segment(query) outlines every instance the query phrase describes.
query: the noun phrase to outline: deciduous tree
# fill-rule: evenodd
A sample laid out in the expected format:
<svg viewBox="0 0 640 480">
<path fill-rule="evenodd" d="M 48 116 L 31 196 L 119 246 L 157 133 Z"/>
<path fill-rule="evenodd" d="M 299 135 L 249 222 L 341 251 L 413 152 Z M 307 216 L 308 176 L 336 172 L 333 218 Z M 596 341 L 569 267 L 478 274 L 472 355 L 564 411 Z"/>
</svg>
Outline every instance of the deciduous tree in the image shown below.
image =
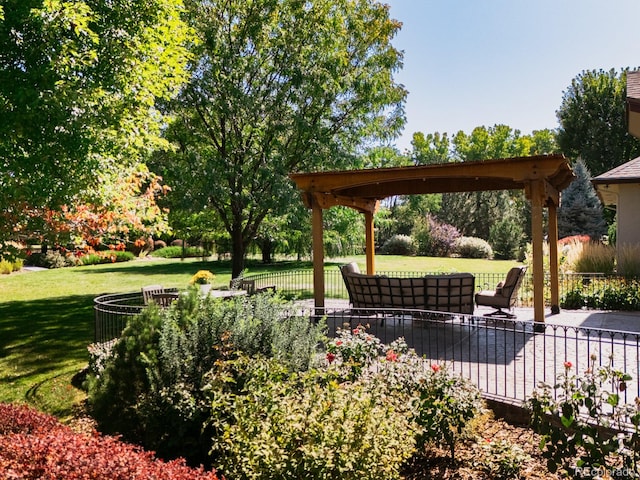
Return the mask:
<svg viewBox="0 0 640 480">
<path fill-rule="evenodd" d="M 527 203 L 522 192 L 493 191 L 443 194 L 442 209 L 437 215 L 440 219 L 457 227 L 463 235 L 489 239 L 492 225 L 506 217 L 512 218 L 520 225 L 528 225 L 528 216 L 525 211 Z M 553 141 L 553 135 L 549 130 L 536 131 L 529 135 L 522 135 L 520 131 L 504 125 L 497 125 L 493 127 L 478 127 L 469 134 L 460 131 L 452 139 L 452 161 L 476 161 L 551 153 L 557 148 Z M 530 231 L 526 228 L 525 233 Z"/>
<path fill-rule="evenodd" d="M 186 77 L 185 67 L 188 53 L 184 45 L 190 30 L 182 20 L 182 0 L 133 0 L 125 2 L 107 2 L 100 0 L 0 0 L 5 19 L 0 20 L 0 212 L 0 242 L 16 234 L 15 227 L 30 228 L 26 211 L 54 210 L 95 190 L 101 180 L 125 166 L 134 165 L 161 142 L 159 125 L 163 118 L 155 107 L 159 98 L 170 98 Z"/>
<path fill-rule="evenodd" d="M 626 82 L 628 68 L 617 72 L 612 69 L 608 71 L 598 70 L 583 71 L 572 80 L 570 85 L 563 93 L 562 102 L 556 114 L 560 125 L 557 136 L 558 143 L 563 153 L 572 159 L 582 158 L 586 166 L 593 175 L 601 174 L 640 155 L 640 142 L 628 133 L 625 116 Z"/>
<path fill-rule="evenodd" d="M 212 2 L 190 1 L 193 24 L 201 40 L 196 60 L 191 66 L 191 82 L 183 91 L 175 108 L 176 120 L 167 131 L 167 138 L 177 145 L 177 153 L 159 156 L 157 168 L 173 188 L 174 202 L 185 196 L 191 200 L 189 208 L 196 209 L 209 206 L 217 212 L 232 240 L 233 275 L 238 275 L 243 269 L 245 253 L 266 216 L 283 214 L 298 197 L 287 175 L 295 171 L 347 167 L 352 164 L 359 148 L 376 138 L 393 138 L 403 123 L 404 88 L 394 82 L 393 74 L 401 65 L 401 53 L 390 44 L 401 24 L 389 18 L 389 7 L 372 0 L 235 0 Z"/>
</svg>

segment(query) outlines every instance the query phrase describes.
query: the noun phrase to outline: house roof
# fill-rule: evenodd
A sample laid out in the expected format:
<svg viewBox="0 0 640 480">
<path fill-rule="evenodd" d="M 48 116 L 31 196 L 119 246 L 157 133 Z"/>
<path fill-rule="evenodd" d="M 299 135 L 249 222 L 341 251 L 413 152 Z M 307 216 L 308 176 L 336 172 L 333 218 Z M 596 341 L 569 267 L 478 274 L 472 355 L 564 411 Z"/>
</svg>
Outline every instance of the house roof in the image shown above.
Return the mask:
<svg viewBox="0 0 640 480">
<path fill-rule="evenodd" d="M 640 157 L 638 157 L 596 177 L 592 179 L 592 184 L 597 185 L 617 184 L 626 183 L 640 183 Z"/>
</svg>

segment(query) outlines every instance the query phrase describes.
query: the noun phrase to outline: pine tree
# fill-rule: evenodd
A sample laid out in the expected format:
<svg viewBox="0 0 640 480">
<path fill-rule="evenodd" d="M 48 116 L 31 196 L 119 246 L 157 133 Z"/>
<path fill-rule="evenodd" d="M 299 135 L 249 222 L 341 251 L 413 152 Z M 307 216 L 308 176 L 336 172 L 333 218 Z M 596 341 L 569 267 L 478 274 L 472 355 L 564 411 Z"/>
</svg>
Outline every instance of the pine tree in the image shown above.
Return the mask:
<svg viewBox="0 0 640 480">
<path fill-rule="evenodd" d="M 558 229 L 560 238 L 575 235 L 589 235 L 592 240 L 598 240 L 606 233 L 607 227 L 603 215 L 602 205 L 591 182 L 591 175 L 583 160 L 579 158 L 572 167 L 577 177 L 562 193 L 561 204 L 558 213 Z"/>
</svg>

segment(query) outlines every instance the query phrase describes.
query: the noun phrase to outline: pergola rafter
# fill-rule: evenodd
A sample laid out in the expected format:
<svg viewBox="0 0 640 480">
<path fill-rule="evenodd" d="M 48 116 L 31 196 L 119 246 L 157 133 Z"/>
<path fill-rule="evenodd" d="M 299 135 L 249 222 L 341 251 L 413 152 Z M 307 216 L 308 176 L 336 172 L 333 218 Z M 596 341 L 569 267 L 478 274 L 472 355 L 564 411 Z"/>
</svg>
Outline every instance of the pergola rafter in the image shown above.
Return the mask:
<svg viewBox="0 0 640 480">
<path fill-rule="evenodd" d="M 568 161 L 563 155 L 544 155 L 469 162 L 389 168 L 290 174 L 291 178 L 302 192 L 305 205 L 312 210 L 313 253 L 314 259 L 314 293 L 316 310 L 324 311 L 324 277 L 323 210 L 339 205 L 356 209 L 365 214 L 367 273 L 373 274 L 375 270 L 374 226 L 373 217 L 378 208 L 380 200 L 391 196 L 441 193 L 523 189 L 532 207 L 533 276 L 534 290 L 534 316 L 536 321 L 544 322 L 544 293 L 543 232 L 544 207 L 549 211 L 550 272 L 552 312 L 559 311 L 557 241 L 557 208 L 559 204 L 560 192 L 570 184 L 574 177 Z"/>
</svg>

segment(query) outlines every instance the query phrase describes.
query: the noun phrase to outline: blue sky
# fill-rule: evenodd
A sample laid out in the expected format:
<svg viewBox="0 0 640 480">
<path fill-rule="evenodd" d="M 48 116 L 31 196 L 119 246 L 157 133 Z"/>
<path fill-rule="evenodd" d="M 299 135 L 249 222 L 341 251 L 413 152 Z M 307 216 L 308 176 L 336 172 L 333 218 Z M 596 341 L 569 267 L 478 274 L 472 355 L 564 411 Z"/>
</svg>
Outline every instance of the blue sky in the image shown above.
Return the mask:
<svg viewBox="0 0 640 480">
<path fill-rule="evenodd" d="M 404 24 L 392 43 L 404 53 L 404 66 L 395 79 L 409 90 L 406 105 L 407 122 L 402 137 L 395 142 L 402 151 L 409 147 L 413 132 L 431 133 L 436 132 L 453 134 L 460 130 L 470 133 L 475 127 L 505 124 L 526 134 L 535 130 L 558 127 L 555 113 L 561 103 L 563 93 L 579 73 L 585 70 L 633 68 L 640 67 L 640 0 L 381 0 L 391 6 L 390 15 Z"/>
</svg>

